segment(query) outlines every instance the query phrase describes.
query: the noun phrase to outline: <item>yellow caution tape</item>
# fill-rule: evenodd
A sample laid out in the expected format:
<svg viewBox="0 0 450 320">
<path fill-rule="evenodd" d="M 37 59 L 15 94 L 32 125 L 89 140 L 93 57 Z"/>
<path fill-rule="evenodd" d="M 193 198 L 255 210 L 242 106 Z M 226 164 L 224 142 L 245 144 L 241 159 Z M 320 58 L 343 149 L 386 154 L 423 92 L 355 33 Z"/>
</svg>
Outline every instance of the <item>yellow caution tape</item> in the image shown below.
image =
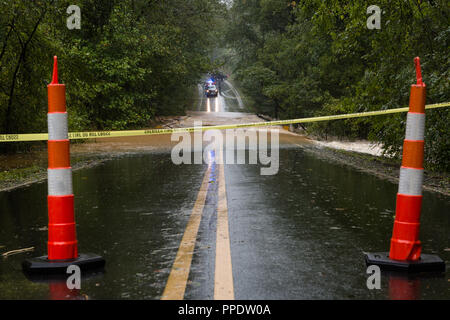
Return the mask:
<svg viewBox="0 0 450 320">
<path fill-rule="evenodd" d="M 274 126 L 302 123 L 306 123 L 363 117 L 382 115 L 405 112 L 409 111 L 408 107 L 403 108 L 389 109 L 384 110 L 347 114 L 296 119 L 251 123 L 212 126 L 184 128 L 162 129 L 137 130 L 119 131 L 80 132 L 69 133 L 69 139 L 73 140 L 78 139 L 110 138 L 117 137 L 125 137 L 136 136 L 153 135 L 170 134 L 180 132 L 190 132 L 199 131 L 232 129 L 239 128 L 255 127 Z M 48 140 L 48 133 L 40 133 L 38 134 L 0 134 L 0 142 L 19 142 L 40 141 L 44 141 Z M 450 106 L 450 102 L 428 105 L 427 104 L 426 109 L 432 109 L 446 107 Z"/>
</svg>

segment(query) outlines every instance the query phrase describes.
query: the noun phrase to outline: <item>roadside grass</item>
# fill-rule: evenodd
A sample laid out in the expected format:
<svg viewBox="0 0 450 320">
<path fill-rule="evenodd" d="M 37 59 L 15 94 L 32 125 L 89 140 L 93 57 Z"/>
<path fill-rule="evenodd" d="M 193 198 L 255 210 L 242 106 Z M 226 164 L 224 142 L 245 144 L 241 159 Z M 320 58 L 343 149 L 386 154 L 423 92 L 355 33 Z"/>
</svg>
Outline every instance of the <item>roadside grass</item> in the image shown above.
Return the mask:
<svg viewBox="0 0 450 320">
<path fill-rule="evenodd" d="M 47 172 L 47 168 L 41 166 L 35 165 L 29 166 L 31 167 L 17 168 L 8 170 L 0 172 L 0 188 L 7 187 L 11 184 L 17 184 L 23 182 L 40 178 Z"/>
</svg>

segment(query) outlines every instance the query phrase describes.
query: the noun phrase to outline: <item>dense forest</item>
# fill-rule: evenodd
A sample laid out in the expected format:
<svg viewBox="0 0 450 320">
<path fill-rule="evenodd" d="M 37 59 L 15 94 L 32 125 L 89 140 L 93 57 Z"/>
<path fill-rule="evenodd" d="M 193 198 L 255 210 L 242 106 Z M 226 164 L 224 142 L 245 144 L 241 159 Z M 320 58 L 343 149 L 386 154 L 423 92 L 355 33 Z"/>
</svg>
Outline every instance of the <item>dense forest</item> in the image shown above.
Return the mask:
<svg viewBox="0 0 450 320">
<path fill-rule="evenodd" d="M 450 7 L 447 0 L 409 0 L 401 1 L 381 0 L 377 1 L 311 0 L 294 1 L 278 0 L 234 0 L 229 13 L 229 21 L 226 36 L 230 51 L 227 61 L 232 65 L 235 77 L 255 110 L 281 119 L 360 112 L 395 108 L 408 106 L 410 85 L 415 83 L 414 57 L 420 56 L 424 80 L 427 85 L 427 104 L 450 101 Z M 392 156 L 399 156 L 404 138 L 406 114 L 324 122 L 307 126 L 305 130 L 316 134 L 369 139 L 382 142 L 386 153 Z M 450 132 L 447 127 L 450 122 L 450 109 L 427 111 L 426 132 L 426 160 L 428 168 L 450 171 Z M 369 29 L 367 8 L 374 3 L 382 10 L 380 29 Z"/>
<path fill-rule="evenodd" d="M 369 29 L 367 25 L 369 1 L 319 0 L 289 1 L 285 0 L 94 0 L 1 0 L 0 6 L 0 133 L 46 132 L 46 86 L 51 80 L 52 55 L 59 55 L 60 80 L 67 85 L 67 96 L 69 111 L 69 127 L 71 131 L 138 128 L 146 126 L 157 115 L 181 114 L 188 108 L 194 87 L 205 73 L 220 66 L 232 74 L 232 78 L 245 95 L 247 105 L 251 110 L 281 119 L 370 111 L 408 106 L 409 88 L 415 81 L 413 58 L 420 55 L 428 95 L 427 104 L 450 101 L 450 9 L 446 0 L 410 0 L 400 1 L 380 0 L 375 3 L 382 9 L 380 29 Z M 305 126 L 307 132 L 319 135 L 369 139 L 383 143 L 386 154 L 400 157 L 405 127 L 405 114 L 316 123 Z M 427 111 L 426 134 L 426 168 L 450 171 L 450 155 L 449 108 Z M 67 29 L 68 8 L 73 3 L 81 8 L 81 29 Z"/>
<path fill-rule="evenodd" d="M 184 112 L 188 98 L 192 96 L 192 86 L 197 84 L 201 76 L 211 68 L 209 56 L 214 44 L 214 35 L 210 31 L 213 20 L 219 15 L 223 16 L 224 5 L 217 0 L 166 0 L 162 1 L 138 0 L 79 0 L 75 1 L 57 0 L 5 0 L 0 2 L 0 123 L 0 133 L 13 133 L 46 132 L 46 86 L 51 80 L 53 56 L 59 56 L 60 82 L 66 84 L 69 113 L 69 127 L 71 131 L 94 129 L 121 129 L 145 126 L 156 115 L 175 114 Z M 75 3 L 81 10 L 81 22 L 80 29 L 67 28 L 68 7 Z"/>
</svg>

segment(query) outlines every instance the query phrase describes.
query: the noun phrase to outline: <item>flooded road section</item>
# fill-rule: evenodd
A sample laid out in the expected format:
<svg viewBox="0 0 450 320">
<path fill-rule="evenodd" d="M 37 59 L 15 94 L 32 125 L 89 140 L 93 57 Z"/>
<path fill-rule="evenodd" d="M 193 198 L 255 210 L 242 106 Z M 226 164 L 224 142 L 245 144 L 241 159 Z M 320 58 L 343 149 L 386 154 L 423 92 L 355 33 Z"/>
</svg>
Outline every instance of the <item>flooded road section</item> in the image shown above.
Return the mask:
<svg viewBox="0 0 450 320">
<path fill-rule="evenodd" d="M 0 253 L 23 248 L 35 247 L 33 251 L 0 258 L 0 299 L 158 299 L 170 297 L 189 299 L 213 299 L 223 297 L 239 299 L 450 299 L 448 272 L 450 256 L 450 202 L 447 196 L 424 191 L 420 236 L 424 253 L 437 254 L 447 262 L 447 273 L 439 275 L 402 277 L 396 274 L 382 274 L 380 289 L 368 290 L 364 252 L 388 251 L 394 219 L 397 184 L 355 170 L 347 166 L 319 159 L 305 150 L 307 143 L 304 138 L 286 132 L 280 135 L 279 172 L 274 175 L 261 175 L 261 164 L 219 164 L 213 161 L 220 155 L 210 154 L 210 163 L 176 165 L 171 161 L 170 136 L 131 138 L 118 147 L 122 155 L 92 167 L 73 172 L 77 234 L 80 253 L 97 253 L 106 259 L 105 273 L 83 278 L 80 290 L 69 291 L 64 283 L 31 281 L 22 273 L 21 262 L 27 258 L 45 255 L 47 236 L 47 182 L 37 183 L 0 194 Z M 114 139 L 99 140 L 98 144 L 87 144 L 76 148 L 95 149 L 105 153 L 115 143 Z M 225 96 L 220 113 L 237 112 L 240 104 L 231 105 Z M 149 147 L 151 141 L 160 143 L 166 148 Z M 201 97 L 198 112 L 205 106 L 205 98 Z"/>
<path fill-rule="evenodd" d="M 106 273 L 98 278 L 89 279 L 82 282 L 82 292 L 95 299 L 120 299 L 124 298 L 141 299 L 157 298 L 164 287 L 165 282 L 200 185 L 204 169 L 202 165 L 182 167 L 171 164 L 170 155 L 154 155 L 127 157 L 107 162 L 94 168 L 77 171 L 73 176 L 77 230 L 79 245 L 79 252 L 92 252 L 102 255 L 107 261 Z M 47 227 L 46 183 L 39 183 L 27 188 L 0 194 L 0 244 L 7 246 L 1 251 L 34 246 L 36 250 L 27 256 L 46 255 Z M 25 255 L 18 255 L 2 260 L 0 264 L 0 299 L 24 299 L 33 298 L 46 299 L 52 295 L 47 284 L 28 282 L 21 273 L 21 262 Z"/>
<path fill-rule="evenodd" d="M 393 223 L 396 185 L 348 168 L 314 158 L 298 148 L 282 148 L 280 152 L 280 172 L 273 176 L 260 176 L 259 165 L 224 165 L 229 223 L 229 231 L 234 292 L 236 299 L 306 299 L 431 298 L 450 299 L 448 279 L 444 277 L 398 279 L 393 276 L 382 276 L 381 290 L 368 290 L 366 286 L 367 277 L 363 251 L 388 251 Z M 159 299 L 162 295 L 206 170 L 206 165 L 173 165 L 169 153 L 128 156 L 74 173 L 75 208 L 80 252 L 93 252 L 103 255 L 107 262 L 105 274 L 83 280 L 80 293 L 94 299 Z M 32 283 L 21 272 L 21 262 L 24 258 L 45 254 L 47 237 L 46 183 L 39 183 L 26 188 L 0 194 L 0 238 L 1 252 L 35 246 L 34 252 L 4 258 L 0 262 L 0 299 L 46 299 L 52 297 L 51 285 L 44 283 Z M 214 171 L 209 179 L 208 192 L 199 228 L 184 297 L 188 299 L 212 299 L 214 295 L 214 280 L 217 218 L 218 176 Z M 449 263 L 449 203 L 447 198 L 425 192 L 422 215 L 421 236 L 424 253 L 436 253 Z"/>
</svg>

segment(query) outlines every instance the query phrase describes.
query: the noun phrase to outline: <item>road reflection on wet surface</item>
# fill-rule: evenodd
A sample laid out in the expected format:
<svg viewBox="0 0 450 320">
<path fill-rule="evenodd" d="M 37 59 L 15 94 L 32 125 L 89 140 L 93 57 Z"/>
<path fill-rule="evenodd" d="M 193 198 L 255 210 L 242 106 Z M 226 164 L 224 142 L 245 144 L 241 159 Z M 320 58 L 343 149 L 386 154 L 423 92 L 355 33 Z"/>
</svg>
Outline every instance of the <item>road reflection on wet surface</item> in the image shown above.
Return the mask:
<svg viewBox="0 0 450 320">
<path fill-rule="evenodd" d="M 448 274 L 404 278 L 395 274 L 382 274 L 381 289 L 369 290 L 366 285 L 367 276 L 363 252 L 388 251 L 392 232 L 397 185 L 343 165 L 320 159 L 304 150 L 305 138 L 286 133 L 279 136 L 281 141 L 279 173 L 271 176 L 260 176 L 261 165 L 224 165 L 224 171 L 234 293 L 235 299 L 450 299 Z M 62 283 L 32 282 L 22 273 L 21 262 L 26 258 L 45 255 L 47 236 L 47 185 L 46 181 L 0 194 L 0 253 L 21 248 L 35 247 L 34 251 L 0 258 L 0 299 L 161 299 L 208 165 L 174 165 L 171 160 L 170 135 L 118 139 L 99 139 L 97 143 L 77 145 L 78 154 L 114 150 L 121 154 L 99 165 L 74 172 L 73 179 L 79 252 L 101 254 L 106 260 L 106 272 L 85 278 L 80 290 L 71 291 Z M 184 295 L 185 299 L 213 299 L 219 193 L 219 176 L 214 166 L 210 177 Z M 450 202 L 447 196 L 424 191 L 420 236 L 424 253 L 438 254 L 449 266 L 450 254 Z M 212 111 L 206 121 L 243 121 L 252 115 L 242 114 L 242 101 L 230 84 L 225 84 L 219 98 L 199 98 L 197 111 L 190 119 L 203 116 L 199 111 Z M 215 118 L 210 115 L 216 111 L 220 112 Z"/>
<path fill-rule="evenodd" d="M 446 299 L 450 297 L 447 277 L 426 277 L 406 279 L 393 276 L 382 276 L 381 290 L 368 290 L 366 286 L 367 277 L 363 251 L 388 251 L 393 223 L 396 185 L 350 168 L 317 159 L 297 147 L 280 149 L 280 172 L 273 176 L 260 176 L 260 165 L 225 165 L 231 248 L 235 295 L 237 299 L 350 299 L 431 298 Z M 93 252 L 103 255 L 107 262 L 105 274 L 83 280 L 79 298 L 104 299 L 159 299 L 163 291 L 200 186 L 207 165 L 173 165 L 168 153 L 150 153 L 139 155 L 132 155 L 109 161 L 101 165 L 74 173 L 75 208 L 80 252 Z M 0 240 L 1 252 L 34 246 L 35 252 L 8 257 L 0 262 L 0 299 L 44 299 L 62 296 L 57 286 L 44 283 L 34 283 L 26 279 L 21 270 L 21 262 L 24 258 L 45 254 L 47 237 L 46 182 L 0 194 Z M 186 299 L 211 299 L 213 292 L 217 196 L 217 182 L 213 179 L 210 184 L 185 295 Z M 424 253 L 436 253 L 449 263 L 449 198 L 425 191 L 422 214 L 421 237 Z"/>
</svg>

